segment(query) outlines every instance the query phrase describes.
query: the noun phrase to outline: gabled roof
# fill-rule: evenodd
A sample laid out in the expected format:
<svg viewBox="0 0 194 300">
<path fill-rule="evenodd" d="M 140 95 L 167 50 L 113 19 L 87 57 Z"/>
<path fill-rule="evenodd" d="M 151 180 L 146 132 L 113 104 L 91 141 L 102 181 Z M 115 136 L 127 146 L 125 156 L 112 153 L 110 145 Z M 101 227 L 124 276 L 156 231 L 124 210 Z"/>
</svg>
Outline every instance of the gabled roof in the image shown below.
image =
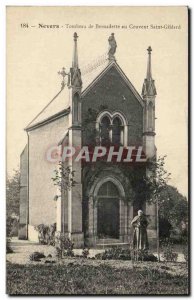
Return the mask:
<svg viewBox="0 0 194 300">
<path fill-rule="evenodd" d="M 65 88 L 61 89 L 57 94 L 41 111 L 26 127 L 25 130 L 28 131 L 32 130 L 47 123 L 52 121 L 69 113 L 69 108 L 70 104 L 69 99 L 69 91 L 66 86 Z M 97 82 L 113 67 L 116 69 L 123 79 L 136 98 L 142 106 L 144 105 L 141 97 L 135 88 L 129 80 L 118 64 L 114 61 L 110 62 L 108 60 L 104 60 L 103 62 L 96 67 L 92 69 L 86 74 L 82 75 L 82 79 L 83 83 L 82 88 L 82 96 L 83 98 Z"/>
<path fill-rule="evenodd" d="M 135 88 L 123 71 L 120 67 L 116 62 L 117 61 L 112 61 L 112 62 L 105 66 L 106 67 L 102 69 L 100 73 L 96 74 L 95 75 L 97 76 L 92 76 L 90 77 L 90 81 L 89 83 L 82 92 L 82 97 L 86 95 L 89 91 L 104 75 L 113 67 L 116 69 L 121 76 L 125 82 L 136 98 L 142 106 L 144 106 L 143 101 L 140 95 Z"/>
<path fill-rule="evenodd" d="M 69 106 L 69 96 L 68 89 L 66 88 L 62 89 L 61 89 L 53 99 L 48 103 L 32 121 L 26 126 L 25 130 L 28 130 L 26 131 L 36 128 L 34 127 L 39 127 L 39 125 L 43 124 L 48 121 L 51 121 L 52 119 L 56 119 L 57 116 L 60 117 L 63 115 L 67 114 Z"/>
</svg>

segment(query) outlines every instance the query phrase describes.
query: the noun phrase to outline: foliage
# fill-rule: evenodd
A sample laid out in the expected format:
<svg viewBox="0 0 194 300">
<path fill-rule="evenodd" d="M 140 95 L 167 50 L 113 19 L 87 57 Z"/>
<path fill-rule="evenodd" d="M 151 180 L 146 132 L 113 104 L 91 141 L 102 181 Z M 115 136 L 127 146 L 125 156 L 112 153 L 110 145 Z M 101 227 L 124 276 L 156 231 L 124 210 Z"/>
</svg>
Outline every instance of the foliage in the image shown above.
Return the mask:
<svg viewBox="0 0 194 300">
<path fill-rule="evenodd" d="M 156 256 L 155 256 L 151 253 L 150 253 L 146 250 L 131 250 L 131 255 L 133 260 L 140 261 L 148 261 L 157 262 L 158 260 Z"/>
<path fill-rule="evenodd" d="M 148 172 L 145 175 L 143 179 L 144 183 L 145 191 L 144 191 L 146 196 L 147 202 L 154 203 L 158 202 L 159 208 L 162 204 L 166 199 L 162 199 L 161 196 L 162 191 L 167 188 L 167 182 L 169 181 L 171 173 L 169 173 L 165 170 L 164 166 L 165 164 L 165 160 L 166 156 L 162 156 L 164 157 L 160 157 L 157 159 L 147 161 L 147 168 Z"/>
<path fill-rule="evenodd" d="M 30 261 L 39 261 L 42 259 L 40 258 L 45 258 L 45 257 L 44 253 L 40 252 L 33 252 L 32 255 L 31 253 L 29 257 Z"/>
<path fill-rule="evenodd" d="M 20 173 L 18 170 L 14 170 L 14 173 L 12 177 L 7 176 L 6 183 L 6 233 L 7 237 L 16 236 L 17 236 L 18 230 L 19 211 L 20 191 Z"/>
<path fill-rule="evenodd" d="M 20 192 L 20 171 L 16 170 L 14 170 L 14 173 L 12 177 L 8 177 L 7 175 L 6 184 L 6 210 L 7 218 L 12 216 L 13 214 L 17 216 L 19 216 L 19 210 Z"/>
<path fill-rule="evenodd" d="M 146 251 L 139 251 L 141 250 L 135 251 L 131 249 L 123 249 L 119 247 L 118 248 L 114 247 L 106 250 L 102 253 L 96 254 L 95 258 L 97 259 L 106 260 L 128 260 L 147 261 L 157 261 L 157 259 L 154 255 L 149 253 Z"/>
<path fill-rule="evenodd" d="M 177 189 L 167 184 L 169 180 L 171 174 L 166 171 L 165 166 L 165 160 L 166 156 L 147 162 L 148 173 L 144 177 L 144 192 L 148 203 L 157 203 L 159 213 L 160 223 L 160 236 L 169 237 L 171 233 L 172 229 L 181 228 L 181 224 L 188 224 L 188 203 L 185 197 L 179 193 Z M 185 234 L 185 229 L 179 234 Z"/>
<path fill-rule="evenodd" d="M 34 227 L 37 232 L 38 230 L 38 235 L 39 243 L 42 244 L 55 245 L 55 237 L 56 227 L 56 223 L 52 224 L 50 226 L 42 224 L 39 225 Z"/>
<path fill-rule="evenodd" d="M 11 247 L 11 238 L 6 238 L 6 252 L 7 254 L 12 253 L 14 252 L 12 248 Z"/>
<path fill-rule="evenodd" d="M 73 248 L 74 250 L 74 244 L 70 239 L 66 237 L 66 235 L 60 232 L 57 232 L 55 238 L 55 244 L 57 253 L 57 257 L 60 259 L 64 257 L 64 256 L 68 256 L 73 257 L 74 255 Z"/>
<path fill-rule="evenodd" d="M 170 224 L 174 227 L 180 227 L 182 222 L 183 223 L 187 224 L 188 222 L 188 203 L 185 197 L 179 193 L 177 189 L 176 188 L 169 185 L 167 185 L 166 188 L 161 191 L 160 195 L 160 199 L 164 199 L 163 200 L 160 204 L 160 217 L 170 222 Z M 184 228 L 182 231 L 183 231 L 184 234 Z"/>
<path fill-rule="evenodd" d="M 88 258 L 89 254 L 89 248 L 84 248 L 82 252 L 82 256 L 85 258 Z"/>
<path fill-rule="evenodd" d="M 74 179 L 75 175 L 75 171 L 72 171 L 70 166 L 66 166 L 65 167 L 64 162 L 60 161 L 59 164 L 58 168 L 54 170 L 54 177 L 51 178 L 55 186 L 58 186 L 61 192 L 63 191 L 66 192 L 71 189 L 74 185 L 75 187 L 76 182 Z M 57 200 L 60 195 L 56 195 L 54 199 L 55 200 Z"/>
<path fill-rule="evenodd" d="M 62 189 L 68 191 L 66 190 L 70 190 L 72 186 L 74 186 L 76 182 L 74 181 L 75 171 L 71 171 L 71 168 L 68 166 L 64 166 L 64 163 L 60 161 L 59 164 L 59 166 L 57 170 L 54 170 L 55 175 L 52 179 L 54 183 L 54 185 L 56 185 Z"/>
<path fill-rule="evenodd" d="M 169 238 L 168 238 L 164 239 L 164 240 L 160 242 L 161 246 L 161 250 L 163 251 L 162 257 L 163 257 L 165 261 L 174 262 L 176 262 L 178 257 L 178 253 L 174 252 L 174 249 L 172 240 Z"/>
</svg>

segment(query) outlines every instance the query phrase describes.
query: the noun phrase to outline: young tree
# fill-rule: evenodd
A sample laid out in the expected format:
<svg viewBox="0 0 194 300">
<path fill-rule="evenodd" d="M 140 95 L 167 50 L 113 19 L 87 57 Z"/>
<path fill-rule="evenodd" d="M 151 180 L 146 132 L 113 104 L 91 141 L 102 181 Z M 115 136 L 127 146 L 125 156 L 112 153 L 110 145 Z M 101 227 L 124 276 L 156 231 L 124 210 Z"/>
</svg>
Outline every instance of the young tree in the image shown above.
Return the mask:
<svg viewBox="0 0 194 300">
<path fill-rule="evenodd" d="M 65 194 L 70 190 L 71 190 L 74 185 L 75 187 L 76 182 L 74 179 L 75 175 L 75 171 L 71 169 L 71 167 L 66 165 L 63 161 L 60 161 L 57 169 L 54 170 L 54 177 L 51 178 L 55 186 L 58 186 L 59 191 L 59 195 L 55 195 L 54 200 L 57 201 L 60 196 L 64 193 Z M 64 210 L 63 213 L 63 217 L 61 218 L 64 218 Z M 63 221 L 63 225 L 64 227 L 64 223 Z M 63 227 L 63 231 L 64 233 L 64 229 Z"/>
<path fill-rule="evenodd" d="M 66 191 L 71 190 L 72 187 L 75 186 L 76 182 L 74 179 L 75 175 L 75 171 L 70 169 L 72 168 L 69 166 L 65 166 L 64 162 L 60 161 L 59 164 L 58 168 L 54 170 L 54 177 L 51 178 L 55 186 L 59 186 L 58 187 L 60 191 L 60 195 L 56 195 L 54 200 L 58 200 L 56 199 L 61 196 L 61 192 L 68 192 Z"/>
<path fill-rule="evenodd" d="M 160 210 L 162 206 L 165 203 L 169 201 L 169 199 L 164 197 L 162 197 L 162 191 L 166 189 L 167 187 L 167 182 L 169 181 L 170 177 L 171 174 L 165 170 L 164 166 L 165 164 L 165 160 L 166 156 L 162 156 L 164 157 L 160 157 L 156 160 L 152 160 L 147 162 L 147 173 L 145 177 L 144 178 L 145 184 L 146 190 L 145 188 L 146 198 L 148 203 L 155 203 L 157 208 L 157 247 L 158 257 L 160 261 L 159 237 L 159 218 Z"/>
</svg>

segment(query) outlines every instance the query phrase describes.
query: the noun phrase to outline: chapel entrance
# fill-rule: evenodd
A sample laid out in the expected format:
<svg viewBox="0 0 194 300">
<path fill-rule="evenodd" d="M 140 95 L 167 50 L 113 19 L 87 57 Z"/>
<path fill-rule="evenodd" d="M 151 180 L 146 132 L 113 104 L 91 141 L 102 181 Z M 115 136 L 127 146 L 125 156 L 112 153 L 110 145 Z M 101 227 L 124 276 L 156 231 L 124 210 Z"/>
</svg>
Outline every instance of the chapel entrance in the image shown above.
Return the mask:
<svg viewBox="0 0 194 300">
<path fill-rule="evenodd" d="M 119 195 L 118 191 L 116 187 L 112 182 L 108 181 L 109 182 L 104 183 L 99 190 L 98 195 L 98 199 L 97 220 L 97 233 L 99 238 L 113 238 L 118 239 L 119 237 L 119 223 L 120 219 L 119 214 Z"/>
</svg>

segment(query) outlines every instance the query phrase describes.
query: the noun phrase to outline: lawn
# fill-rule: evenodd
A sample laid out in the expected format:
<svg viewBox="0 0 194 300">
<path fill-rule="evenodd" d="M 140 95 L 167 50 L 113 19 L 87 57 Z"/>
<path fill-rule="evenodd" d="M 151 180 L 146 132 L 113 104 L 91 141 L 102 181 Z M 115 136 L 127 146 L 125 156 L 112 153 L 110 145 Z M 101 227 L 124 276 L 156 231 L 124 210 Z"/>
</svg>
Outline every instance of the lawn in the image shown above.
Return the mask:
<svg viewBox="0 0 194 300">
<path fill-rule="evenodd" d="M 188 295 L 188 271 L 185 263 L 160 263 L 142 262 L 136 263 L 133 268 L 130 262 L 111 261 L 111 262 L 86 259 L 65 259 L 63 263 L 49 264 L 33 263 L 25 265 L 7 263 L 7 293 L 11 295 L 38 294 L 62 295 L 69 294 L 132 294 L 136 295 L 145 294 L 155 294 L 162 295 L 167 294 Z"/>
</svg>

